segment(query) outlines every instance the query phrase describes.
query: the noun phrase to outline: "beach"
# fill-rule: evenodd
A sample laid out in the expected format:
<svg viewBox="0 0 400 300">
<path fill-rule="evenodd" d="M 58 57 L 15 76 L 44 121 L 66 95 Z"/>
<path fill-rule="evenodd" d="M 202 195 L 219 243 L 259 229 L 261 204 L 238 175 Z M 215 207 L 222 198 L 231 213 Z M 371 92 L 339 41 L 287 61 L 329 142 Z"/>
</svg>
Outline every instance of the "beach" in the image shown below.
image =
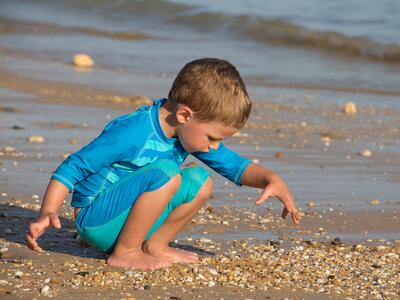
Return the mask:
<svg viewBox="0 0 400 300">
<path fill-rule="evenodd" d="M 167 95 L 170 84 L 183 61 L 202 54 L 201 48 L 214 43 L 219 35 L 205 39 L 202 32 L 182 37 L 179 45 L 187 45 L 175 53 L 170 46 L 177 42 L 162 35 L 155 37 L 156 26 L 145 31 L 139 24 L 128 34 L 109 28 L 66 24 L 62 17 L 57 25 L 44 17 L 40 21 L 18 19 L 24 12 L 16 10 L 13 16 L 0 15 L 0 254 L 0 294 L 2 299 L 53 297 L 57 298 L 190 299 L 206 297 L 216 299 L 395 299 L 400 298 L 400 184 L 400 89 L 396 82 L 398 62 L 366 61 L 346 53 L 335 61 L 325 61 L 326 66 L 355 61 L 351 68 L 337 67 L 330 76 L 314 60 L 308 74 L 289 78 L 283 73 L 270 77 L 261 78 L 262 68 L 250 72 L 251 68 L 241 55 L 226 51 L 239 41 L 230 41 L 205 54 L 234 59 L 240 72 L 242 66 L 254 104 L 250 119 L 245 127 L 226 141 L 226 145 L 244 156 L 277 172 L 286 180 L 294 195 L 302 215 L 302 223 L 297 226 L 280 218 L 282 207 L 276 199 L 270 199 L 261 208 L 254 205 L 260 190 L 236 186 L 213 172 L 214 189 L 212 196 L 198 214 L 172 242 L 172 246 L 197 252 L 201 258 L 198 264 L 174 266 L 168 269 L 149 272 L 113 268 L 105 264 L 106 255 L 82 244 L 73 226 L 72 213 L 68 198 L 60 211 L 62 228 L 49 230 L 39 241 L 46 253 L 38 255 L 25 247 L 24 236 L 29 223 L 37 217 L 42 197 L 51 174 L 68 155 L 80 149 L 98 135 L 109 121 Z M 72 53 L 90 52 L 90 45 L 105 45 L 99 50 L 93 49 L 95 66 L 89 70 L 72 66 Z M 124 55 L 132 48 L 144 49 L 152 44 L 163 46 L 172 59 L 167 63 L 151 49 L 134 60 Z M 344 108 L 347 102 L 355 102 L 357 113 L 345 113 Z M 202 164 L 190 157 L 184 164 Z M 16 3 L 2 6 L 5 12 Z M 166 23 L 173 28 L 178 25 L 170 20 Z M 195 48 L 197 41 L 204 41 L 204 45 Z M 122 47 L 112 52 L 116 44 Z"/>
</svg>

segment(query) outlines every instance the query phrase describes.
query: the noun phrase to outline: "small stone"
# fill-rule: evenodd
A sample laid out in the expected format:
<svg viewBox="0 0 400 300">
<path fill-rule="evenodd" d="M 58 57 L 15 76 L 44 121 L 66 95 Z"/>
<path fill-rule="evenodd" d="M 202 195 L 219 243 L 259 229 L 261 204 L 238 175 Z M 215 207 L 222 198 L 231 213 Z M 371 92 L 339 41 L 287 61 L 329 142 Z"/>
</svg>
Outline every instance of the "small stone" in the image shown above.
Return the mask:
<svg viewBox="0 0 400 300">
<path fill-rule="evenodd" d="M 24 127 L 18 125 L 14 125 L 12 128 L 12 129 L 17 130 L 24 130 Z"/>
<path fill-rule="evenodd" d="M 28 138 L 28 142 L 33 143 L 42 143 L 46 140 L 45 139 L 43 136 L 37 135 L 33 135 Z"/>
<path fill-rule="evenodd" d="M 94 66 L 94 62 L 92 58 L 88 55 L 84 53 L 80 53 L 73 56 L 73 64 L 78 67 L 86 68 L 90 68 Z"/>
<path fill-rule="evenodd" d="M 146 290 L 150 290 L 151 288 L 151 286 L 149 285 L 144 285 L 144 289 Z"/>
<path fill-rule="evenodd" d="M 369 202 L 373 205 L 379 205 L 380 204 L 380 200 L 378 199 L 373 199 Z"/>
<path fill-rule="evenodd" d="M 75 145 L 79 143 L 80 142 L 76 139 L 69 139 L 68 142 L 73 145 Z"/>
<path fill-rule="evenodd" d="M 204 238 L 200 238 L 200 242 L 206 243 L 210 243 L 213 242 L 209 239 Z"/>
<path fill-rule="evenodd" d="M 353 102 L 348 102 L 344 105 L 343 110 L 346 114 L 352 115 L 357 113 L 357 108 L 355 103 Z"/>
<path fill-rule="evenodd" d="M 364 247 L 360 244 L 358 244 L 354 246 L 354 249 L 358 251 L 359 251 Z"/>
<path fill-rule="evenodd" d="M 18 272 L 17 270 L 14 274 L 15 277 L 20 278 L 21 278 L 24 273 L 23 272 L 18 270 Z"/>
<path fill-rule="evenodd" d="M 365 149 L 361 151 L 360 150 L 359 155 L 364 157 L 368 157 L 372 156 L 372 152 L 370 150 L 366 149 Z"/>
<path fill-rule="evenodd" d="M 309 207 L 314 207 L 317 205 L 313 202 L 308 202 L 307 205 Z"/>
<path fill-rule="evenodd" d="M 377 245 L 379 246 L 376 246 L 375 250 L 378 251 L 382 251 L 386 249 L 386 247 L 382 245 Z"/>
<path fill-rule="evenodd" d="M 218 276 L 218 273 L 216 269 L 209 269 L 209 271 L 211 274 L 216 276 L 217 274 Z"/>
<path fill-rule="evenodd" d="M 284 157 L 284 153 L 282 152 L 277 152 L 276 154 L 275 152 L 275 157 L 279 159 L 285 158 Z"/>
<path fill-rule="evenodd" d="M 2 149 L 6 152 L 12 152 L 16 150 L 15 148 L 10 146 L 7 146 Z"/>
<path fill-rule="evenodd" d="M 89 272 L 85 271 L 81 271 L 74 274 L 80 276 L 85 276 L 91 274 Z"/>
<path fill-rule="evenodd" d="M 339 246 L 343 244 L 340 238 L 339 237 L 335 237 L 331 242 L 331 245 Z"/>
<path fill-rule="evenodd" d="M 48 292 L 50 289 L 51 288 L 47 285 L 46 285 L 42 287 L 40 291 L 40 293 L 44 294 Z"/>
<path fill-rule="evenodd" d="M 216 212 L 215 211 L 213 207 L 211 206 L 209 206 L 206 208 L 207 212 L 212 213 Z"/>
<path fill-rule="evenodd" d="M 51 282 L 51 278 L 46 278 L 44 281 L 45 284 L 47 284 Z"/>
<path fill-rule="evenodd" d="M 330 136 L 326 135 L 322 135 L 320 138 L 320 140 L 326 144 L 331 142 L 331 140 Z"/>
</svg>

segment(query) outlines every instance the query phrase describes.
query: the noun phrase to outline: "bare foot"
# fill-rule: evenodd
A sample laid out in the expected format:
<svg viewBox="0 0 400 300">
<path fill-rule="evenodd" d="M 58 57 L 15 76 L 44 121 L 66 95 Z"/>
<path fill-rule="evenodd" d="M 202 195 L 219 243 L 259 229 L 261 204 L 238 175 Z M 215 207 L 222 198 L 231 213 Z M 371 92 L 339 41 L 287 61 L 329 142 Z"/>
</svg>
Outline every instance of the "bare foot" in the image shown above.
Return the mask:
<svg viewBox="0 0 400 300">
<path fill-rule="evenodd" d="M 198 261 L 199 259 L 198 255 L 196 253 L 174 248 L 168 246 L 164 247 L 157 247 L 150 245 L 146 242 L 143 246 L 144 251 L 149 254 L 153 256 L 169 262 L 172 263 L 193 263 Z"/>
<path fill-rule="evenodd" d="M 171 266 L 171 263 L 167 261 L 157 257 L 144 253 L 141 249 L 137 249 L 137 250 L 118 255 L 115 255 L 113 252 L 106 262 L 110 265 L 118 267 L 130 268 L 140 270 L 148 270 L 150 271 Z"/>
</svg>

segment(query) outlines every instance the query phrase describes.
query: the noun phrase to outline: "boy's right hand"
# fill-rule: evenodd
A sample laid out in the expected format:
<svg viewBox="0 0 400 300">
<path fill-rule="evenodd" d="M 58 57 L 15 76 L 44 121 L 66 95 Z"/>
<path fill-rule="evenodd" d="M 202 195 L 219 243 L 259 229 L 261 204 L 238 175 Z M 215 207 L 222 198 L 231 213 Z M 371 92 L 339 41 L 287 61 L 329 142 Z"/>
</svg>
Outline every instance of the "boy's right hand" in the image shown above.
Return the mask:
<svg viewBox="0 0 400 300">
<path fill-rule="evenodd" d="M 37 220 L 29 225 L 29 228 L 26 235 L 26 243 L 28 248 L 39 253 L 43 253 L 43 249 L 38 245 L 37 240 L 38 238 L 52 226 L 57 229 L 61 229 L 61 223 L 59 218 L 56 213 L 44 213 L 46 214 L 41 214 Z"/>
</svg>

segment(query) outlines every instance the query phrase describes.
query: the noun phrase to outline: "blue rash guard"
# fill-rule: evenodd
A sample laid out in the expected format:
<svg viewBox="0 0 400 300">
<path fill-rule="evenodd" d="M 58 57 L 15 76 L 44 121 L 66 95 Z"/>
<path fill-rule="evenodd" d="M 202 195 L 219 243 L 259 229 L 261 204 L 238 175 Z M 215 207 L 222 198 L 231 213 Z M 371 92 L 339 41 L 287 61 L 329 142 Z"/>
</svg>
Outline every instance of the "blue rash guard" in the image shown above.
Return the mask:
<svg viewBox="0 0 400 300">
<path fill-rule="evenodd" d="M 126 176 L 145 166 L 160 160 L 170 160 L 178 165 L 182 164 L 189 154 L 183 147 L 178 139 L 167 137 L 162 130 L 159 119 L 159 109 L 165 103 L 166 99 L 154 100 L 153 106 L 145 106 L 129 114 L 116 118 L 107 125 L 99 136 L 79 151 L 69 156 L 57 169 L 51 177 L 63 184 L 73 193 L 71 206 L 81 208 L 89 206 L 103 191 Z M 218 173 L 240 186 L 241 175 L 251 161 L 240 156 L 220 143 L 218 150 L 212 149 L 208 152 L 190 153 L 203 162 Z"/>
</svg>

